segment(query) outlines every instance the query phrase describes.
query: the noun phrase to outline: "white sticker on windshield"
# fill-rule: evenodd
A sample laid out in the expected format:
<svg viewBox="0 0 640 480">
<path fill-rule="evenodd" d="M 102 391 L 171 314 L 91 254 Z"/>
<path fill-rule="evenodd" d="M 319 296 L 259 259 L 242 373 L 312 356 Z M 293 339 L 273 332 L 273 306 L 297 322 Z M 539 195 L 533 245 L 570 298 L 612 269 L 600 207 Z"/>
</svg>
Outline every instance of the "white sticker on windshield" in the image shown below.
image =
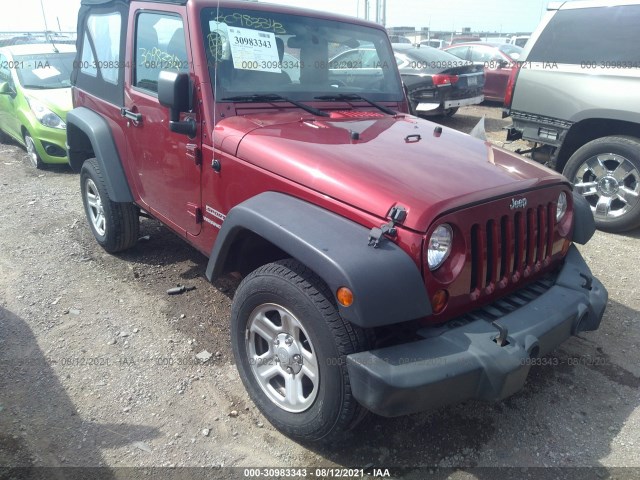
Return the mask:
<svg viewBox="0 0 640 480">
<path fill-rule="evenodd" d="M 280 62 L 275 35 L 274 33 L 242 28 L 233 27 L 229 27 L 229 37 L 234 66 L 237 69 L 281 73 Z"/>
<path fill-rule="evenodd" d="M 62 73 L 54 67 L 50 66 L 38 68 L 32 70 L 32 73 L 38 77 L 39 79 L 43 80 L 57 76 L 58 76 Z"/>
</svg>

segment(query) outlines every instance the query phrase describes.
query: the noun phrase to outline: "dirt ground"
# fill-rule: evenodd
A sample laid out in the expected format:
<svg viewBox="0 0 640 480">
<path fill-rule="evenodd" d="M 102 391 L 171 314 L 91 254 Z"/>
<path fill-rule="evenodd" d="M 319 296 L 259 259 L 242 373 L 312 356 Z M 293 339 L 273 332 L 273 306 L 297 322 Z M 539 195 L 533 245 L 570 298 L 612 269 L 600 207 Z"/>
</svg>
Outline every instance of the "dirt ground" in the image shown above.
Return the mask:
<svg viewBox="0 0 640 480">
<path fill-rule="evenodd" d="M 496 405 L 471 401 L 430 413 L 390 419 L 371 416 L 342 443 L 327 448 L 297 444 L 280 434 L 261 416 L 244 391 L 231 355 L 228 321 L 233 285 L 221 283 L 216 289 L 203 277 L 207 259 L 155 221 L 142 219 L 140 242 L 130 251 L 117 255 L 106 254 L 94 241 L 83 213 L 78 176 L 62 166 L 39 172 L 30 167 L 23 148 L 10 144 L 0 144 L 0 478 L 38 475 L 40 467 L 109 467 L 100 473 L 107 478 L 164 478 L 181 471 L 190 479 L 204 470 L 185 470 L 176 467 L 212 467 L 206 477 L 229 476 L 250 477 L 243 467 L 305 467 L 317 477 L 316 467 L 388 468 L 393 478 L 490 478 L 510 472 L 517 478 L 554 478 L 575 475 L 581 478 L 640 478 L 640 271 L 634 266 L 640 244 L 639 231 L 624 235 L 597 234 L 588 245 L 580 248 L 592 269 L 609 290 L 610 301 L 600 330 L 572 338 L 549 357 L 556 366 L 535 366 L 524 391 Z M 489 138 L 502 146 L 505 136 L 498 106 L 467 107 L 442 123 L 468 132 L 484 115 Z M 165 292 L 178 284 L 197 287 L 192 291 L 171 297 Z M 71 470 L 46 470 L 45 478 L 67 478 Z M 194 357 L 205 349 L 213 355 L 205 364 Z M 514 467 L 499 472 L 479 467 Z M 23 467 L 12 473 L 1 467 Z M 536 467 L 567 467 L 552 471 Z M 513 150 L 527 145 L 507 144 Z"/>
</svg>

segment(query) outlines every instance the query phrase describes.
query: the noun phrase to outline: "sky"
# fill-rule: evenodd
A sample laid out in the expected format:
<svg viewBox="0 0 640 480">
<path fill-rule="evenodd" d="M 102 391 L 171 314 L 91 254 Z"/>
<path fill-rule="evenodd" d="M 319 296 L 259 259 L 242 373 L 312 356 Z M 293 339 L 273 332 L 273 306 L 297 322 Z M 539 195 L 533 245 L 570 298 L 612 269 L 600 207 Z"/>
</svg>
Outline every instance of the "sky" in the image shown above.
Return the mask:
<svg viewBox="0 0 640 480">
<path fill-rule="evenodd" d="M 433 30 L 461 30 L 464 26 L 476 31 L 503 32 L 529 32 L 536 28 L 549 0 L 387 0 L 387 27 L 400 26 L 412 26 L 418 28 L 429 27 Z M 0 32 L 13 31 L 44 30 L 40 4 L 43 4 L 49 29 L 58 30 L 58 22 L 63 31 L 74 31 L 80 0 L 21 0 L 15 1 L 3 0 L 3 13 L 0 17 Z M 363 17 L 365 0 L 269 0 L 273 3 L 304 7 L 344 14 Z M 374 5 L 376 0 L 370 0 L 370 18 L 375 19 Z"/>
</svg>

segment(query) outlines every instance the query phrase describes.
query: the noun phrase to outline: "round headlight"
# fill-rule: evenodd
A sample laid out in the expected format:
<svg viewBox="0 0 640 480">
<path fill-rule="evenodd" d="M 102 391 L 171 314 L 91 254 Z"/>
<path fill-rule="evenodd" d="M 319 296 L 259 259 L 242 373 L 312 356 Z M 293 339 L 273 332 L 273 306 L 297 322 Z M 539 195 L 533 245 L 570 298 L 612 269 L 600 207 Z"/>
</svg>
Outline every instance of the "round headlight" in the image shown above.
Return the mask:
<svg viewBox="0 0 640 480">
<path fill-rule="evenodd" d="M 428 268 L 433 271 L 440 267 L 447 258 L 452 248 L 453 234 L 452 228 L 448 224 L 444 224 L 437 227 L 429 239 L 427 254 Z"/>
<path fill-rule="evenodd" d="M 556 214 L 556 221 L 559 222 L 564 216 L 567 210 L 568 205 L 566 193 L 565 192 L 561 192 L 558 197 L 557 203 Z"/>
</svg>

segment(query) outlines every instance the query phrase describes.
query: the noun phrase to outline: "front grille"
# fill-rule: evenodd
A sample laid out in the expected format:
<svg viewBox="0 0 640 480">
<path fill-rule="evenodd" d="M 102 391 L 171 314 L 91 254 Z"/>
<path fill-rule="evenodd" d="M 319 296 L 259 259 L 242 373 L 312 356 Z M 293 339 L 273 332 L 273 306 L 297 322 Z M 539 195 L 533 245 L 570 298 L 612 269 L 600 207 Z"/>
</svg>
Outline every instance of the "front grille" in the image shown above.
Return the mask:
<svg viewBox="0 0 640 480">
<path fill-rule="evenodd" d="M 555 202 L 510 212 L 510 214 L 473 224 L 470 231 L 471 269 L 469 290 L 472 300 L 478 299 L 481 295 L 493 293 L 496 287 L 503 288 L 512 283 L 516 283 L 549 265 L 553 252 L 553 234 L 555 227 Z"/>
</svg>

